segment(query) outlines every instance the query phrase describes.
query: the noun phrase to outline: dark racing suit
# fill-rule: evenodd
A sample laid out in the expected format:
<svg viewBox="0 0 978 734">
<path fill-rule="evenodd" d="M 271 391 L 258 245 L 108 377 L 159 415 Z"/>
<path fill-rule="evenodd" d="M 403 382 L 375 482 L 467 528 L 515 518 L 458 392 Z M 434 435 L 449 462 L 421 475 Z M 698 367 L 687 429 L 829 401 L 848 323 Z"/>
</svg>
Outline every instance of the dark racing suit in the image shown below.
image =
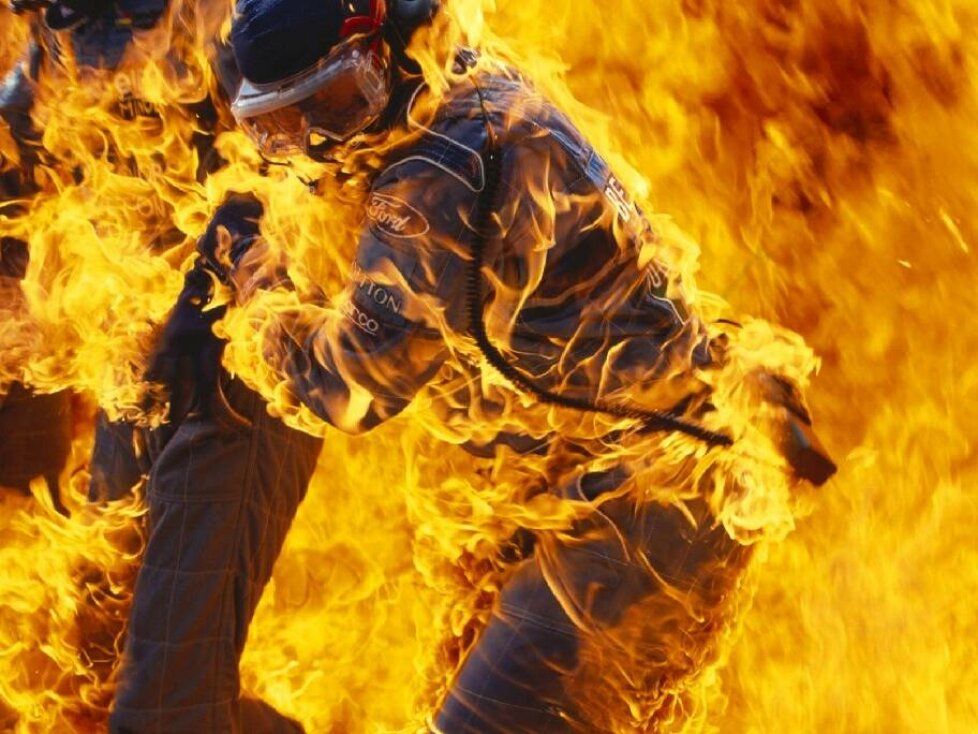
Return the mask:
<svg viewBox="0 0 978 734">
<path fill-rule="evenodd" d="M 147 448 L 152 467 L 147 488 L 149 512 L 148 539 L 136 584 L 120 681 L 109 729 L 114 732 L 298 732 L 298 725 L 256 699 L 239 699 L 238 664 L 252 617 L 316 465 L 322 439 L 294 430 L 271 416 L 259 395 L 219 369 L 223 343 L 210 331 L 215 317 L 207 317 L 198 304 L 208 298 L 213 276 L 201 270 L 201 258 L 186 275 L 184 289 L 166 323 L 148 376 L 165 382 L 169 389 L 169 422 L 150 433 Z M 201 252 L 211 252 L 220 236 L 257 236 L 261 205 L 250 196 L 234 195 L 220 207 L 198 245 Z"/>
<path fill-rule="evenodd" d="M 556 428 L 508 387 L 487 379 L 468 318 L 473 248 L 484 247 L 479 311 L 494 342 L 526 379 L 547 390 L 605 404 L 640 400 L 650 408 L 672 408 L 704 390 L 690 374 L 711 359 L 703 328 L 688 311 L 676 278 L 641 250 L 655 237 L 606 164 L 568 119 L 516 75 L 500 74 L 459 82 L 424 121 L 412 117 L 411 131 L 373 183 L 350 284 L 329 308 L 304 304 L 278 313 L 265 332 L 264 357 L 287 381 L 293 396 L 324 420 L 348 432 L 362 432 L 402 411 L 424 386 L 445 430 L 483 455 L 511 450 L 506 463 L 547 464 L 549 491 L 578 505 L 582 514 L 568 529 L 537 533 L 535 551 L 519 563 L 499 599 L 487 628 L 468 655 L 433 721 L 438 732 L 528 732 L 601 731 L 612 727 L 596 713 L 616 707 L 592 702 L 628 690 L 647 708 L 624 713 L 646 724 L 669 706 L 671 693 L 707 658 L 729 593 L 750 553 L 719 526 L 703 498 L 651 500 L 633 483 L 634 464 L 600 458 L 621 432 L 577 440 L 571 428 Z M 489 135 L 500 164 L 489 171 L 486 154 Z M 479 215 L 486 192 L 493 197 L 491 218 Z M 630 666 L 613 655 L 620 649 Z"/>
<path fill-rule="evenodd" d="M 482 636 L 466 658 L 433 723 L 440 732 L 528 732 L 599 731 L 610 727 L 592 716 L 603 679 L 626 685 L 651 711 L 665 708 L 671 691 L 707 656 L 729 591 L 749 553 L 727 536 L 699 495 L 669 502 L 648 499 L 633 481 L 637 465 L 614 457 L 621 430 L 583 437 L 550 423 L 507 386 L 488 382 L 469 327 L 467 277 L 474 247 L 484 246 L 482 313 L 489 333 L 520 372 L 544 388 L 588 400 L 640 400 L 650 408 L 691 407 L 702 387 L 690 374 L 711 359 L 702 328 L 687 310 L 676 279 L 642 255 L 654 235 L 609 168 L 566 117 L 515 76 L 497 75 L 459 82 L 428 119 L 411 117 L 410 131 L 375 178 L 367 201 L 366 220 L 348 286 L 330 307 L 304 303 L 277 309 L 264 326 L 264 356 L 301 403 L 327 422 L 351 433 L 363 432 L 400 413 L 424 387 L 444 430 L 481 457 L 509 451 L 507 463 L 546 467 L 547 490 L 579 507 L 578 519 L 560 530 L 536 533 L 536 547 L 513 570 Z M 287 731 L 296 725 L 239 696 L 238 663 L 251 618 L 314 466 L 320 442 L 270 419 L 256 394 L 226 377 L 222 384 L 231 406 L 190 413 L 155 459 L 148 486 L 152 529 L 135 595 L 124 669 L 111 726 L 114 732 Z M 479 204 L 487 191 L 494 192 L 492 231 L 480 239 Z M 500 156 L 500 170 L 488 170 L 484 158 L 490 129 Z"/>
</svg>

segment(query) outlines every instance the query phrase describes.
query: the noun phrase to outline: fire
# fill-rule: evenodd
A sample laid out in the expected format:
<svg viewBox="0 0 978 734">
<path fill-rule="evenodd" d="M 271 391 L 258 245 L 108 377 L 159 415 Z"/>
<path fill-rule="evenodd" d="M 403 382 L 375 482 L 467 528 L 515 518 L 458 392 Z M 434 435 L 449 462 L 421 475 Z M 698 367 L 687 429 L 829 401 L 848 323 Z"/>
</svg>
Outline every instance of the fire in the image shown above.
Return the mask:
<svg viewBox="0 0 978 734">
<path fill-rule="evenodd" d="M 974 547 L 976 456 L 969 429 L 978 404 L 974 190 L 978 47 L 969 34 L 977 15 L 968 2 L 870 4 L 847 0 L 811 4 L 757 0 L 743 2 L 501 3 L 455 0 L 437 30 L 518 64 L 577 124 L 654 222 L 642 257 L 664 263 L 704 319 L 733 314 L 741 324 L 729 347 L 729 367 L 708 379 L 719 396 L 715 424 L 739 438 L 733 450 L 719 456 L 683 436 L 616 448 L 623 456 L 648 456 L 640 477 L 648 492 L 687 493 L 694 481 L 712 481 L 711 501 L 726 533 L 752 557 L 748 571 L 717 569 L 730 597 L 709 612 L 681 600 L 709 622 L 708 640 L 668 639 L 670 656 L 683 659 L 690 676 L 661 691 L 645 690 L 630 658 L 638 640 L 613 639 L 619 677 L 579 683 L 602 728 L 625 732 L 644 726 L 663 731 L 968 731 L 978 727 Z M 39 174 L 40 193 L 23 202 L 27 216 L 0 216 L 1 233 L 30 241 L 31 261 L 23 287 L 0 290 L 0 385 L 22 380 L 44 393 L 70 388 L 78 397 L 78 437 L 61 485 L 73 517 L 56 515 L 37 486 L 34 501 L 5 496 L 1 505 L 0 726 L 18 731 L 87 731 L 104 723 L 139 539 L 138 502 L 96 509 L 83 501 L 92 403 L 132 418 L 146 409 L 142 376 L 154 328 L 172 303 L 196 238 L 227 191 L 253 191 L 267 205 L 262 230 L 275 255 L 287 260 L 298 294 L 336 293 L 349 275 L 366 192 L 362 173 L 383 153 L 368 147 L 345 162 L 343 184 L 318 183 L 321 166 L 266 167 L 219 107 L 216 148 L 227 165 L 203 180 L 192 139 L 204 123 L 191 111 L 215 85 L 205 43 L 224 22 L 223 13 L 176 2 L 161 27 L 141 37 L 123 73 L 92 77 L 71 65 L 41 83 L 38 112 L 51 162 Z M 485 622 L 507 574 L 511 538 L 521 528 L 559 535 L 577 510 L 546 493 L 527 498 L 524 487 L 551 467 L 475 460 L 456 445 L 519 423 L 540 431 L 555 424 L 584 436 L 601 436 L 612 420 L 538 409 L 489 369 L 482 387 L 504 407 L 477 420 L 447 422 L 438 401 L 457 384 L 418 399 L 404 416 L 362 437 L 329 432 L 319 468 L 253 624 L 242 668 L 244 686 L 316 731 L 420 731 Z M 753 425 L 757 407 L 742 378 L 768 366 L 806 383 L 820 435 L 840 462 L 839 476 L 816 495 L 786 484 L 782 463 Z M 229 316 L 227 366 L 260 387 L 275 411 L 310 431 L 322 423 L 291 404 L 274 377 L 261 369 L 259 337 L 270 313 L 309 315 L 291 294 L 274 293 Z M 0 69 L 10 68 L 29 38 L 27 22 L 0 10 Z M 446 90 L 447 62 L 425 51 L 418 49 L 435 99 Z M 505 342 L 507 314 L 490 310 L 489 331 Z M 0 153 L 14 162 L 17 154 L 0 124 Z M 527 190 L 541 206 L 561 206 L 547 191 Z M 639 608 L 664 619 L 681 607 Z M 456 344 L 454 360 L 472 359 L 471 346 Z M 686 485 L 667 485 L 681 466 Z"/>
<path fill-rule="evenodd" d="M 85 466 L 91 447 L 91 436 L 83 429 L 74 447 L 62 489 L 73 515 L 69 521 L 55 511 L 42 481 L 32 483 L 32 499 L 4 495 L 0 508 L 0 562 L 4 571 L 2 604 L 0 608 L 0 664 L 7 673 L 0 685 L 0 724 L 5 731 L 94 731 L 107 714 L 114 686 L 114 674 L 141 545 L 140 517 L 143 512 L 135 499 L 123 500 L 110 509 L 84 505 Z M 91 422 L 91 410 L 80 409 L 78 413 Z"/>
</svg>

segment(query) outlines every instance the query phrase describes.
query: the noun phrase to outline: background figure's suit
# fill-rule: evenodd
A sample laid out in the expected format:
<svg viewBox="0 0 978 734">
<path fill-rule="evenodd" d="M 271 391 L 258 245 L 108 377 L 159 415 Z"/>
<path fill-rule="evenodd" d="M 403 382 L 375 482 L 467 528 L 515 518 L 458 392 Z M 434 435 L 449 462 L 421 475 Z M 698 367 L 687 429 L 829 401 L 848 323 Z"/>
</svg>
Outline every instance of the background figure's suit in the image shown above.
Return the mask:
<svg viewBox="0 0 978 734">
<path fill-rule="evenodd" d="M 85 19 L 71 29 L 56 34 L 34 18 L 28 49 L 0 86 L 0 116 L 8 125 L 19 152 L 20 164 L 3 172 L 0 189 L 4 201 L 29 197 L 39 191 L 34 179 L 36 165 L 59 168 L 60 175 L 77 177 L 85 175 L 76 163 L 62 162 L 42 147 L 42 130 L 34 118 L 36 103 L 53 104 L 48 98 L 38 100 L 38 95 L 56 95 L 59 88 L 53 81 L 66 72 L 60 67 L 69 53 L 81 82 L 96 86 L 100 97 L 106 84 L 116 93 L 111 102 L 113 120 L 122 125 L 132 125 L 148 132 L 156 130 L 160 141 L 167 137 L 166 119 L 155 106 L 141 98 L 137 82 L 140 66 L 148 61 L 143 55 L 132 51 L 134 38 L 153 27 L 165 14 L 166 0 L 128 0 L 110 5 L 100 16 Z M 0 485 L 24 489 L 34 476 L 45 476 L 57 503 L 57 476 L 67 461 L 71 432 L 71 402 L 69 392 L 33 396 L 15 383 L 0 402 L 0 435 L 4 449 L 0 455 Z M 147 462 L 136 457 L 132 423 L 110 421 L 101 411 L 96 420 L 95 441 L 90 463 L 91 480 L 89 494 L 91 500 L 113 500 L 125 496 L 149 469 Z M 192 185 L 222 164 L 212 145 L 217 131 L 205 129 L 215 104 L 207 98 L 193 109 L 179 112 L 196 117 L 194 146 L 199 162 L 196 179 L 183 182 Z M 29 250 L 25 242 L 4 236 L 1 299 L 17 287 L 11 281 L 24 275 Z M 168 216 L 142 222 L 141 240 L 148 251 L 161 251 L 186 240 Z M 228 49 L 223 46 L 213 49 L 215 71 L 224 94 L 232 93 L 239 80 Z M 125 175 L 144 176 L 133 161 L 113 150 L 107 157 Z M 14 252 L 25 260 L 13 271 Z M 152 210 L 169 210 L 162 199 Z M 17 211 L 8 205 L 4 212 L 9 216 Z M 179 181 L 179 174 L 170 171 L 171 181 Z M 180 63 L 174 57 L 166 63 Z M 146 126 L 153 119 L 159 124 Z"/>
</svg>

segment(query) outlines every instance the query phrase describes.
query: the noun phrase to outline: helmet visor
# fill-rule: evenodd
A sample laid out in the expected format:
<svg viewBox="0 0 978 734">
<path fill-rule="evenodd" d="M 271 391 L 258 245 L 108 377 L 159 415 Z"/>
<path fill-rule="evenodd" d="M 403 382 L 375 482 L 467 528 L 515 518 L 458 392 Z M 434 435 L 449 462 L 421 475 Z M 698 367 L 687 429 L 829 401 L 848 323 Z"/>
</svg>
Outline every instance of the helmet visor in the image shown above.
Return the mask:
<svg viewBox="0 0 978 734">
<path fill-rule="evenodd" d="M 241 126 L 266 155 L 287 155 L 305 150 L 311 133 L 336 141 L 344 141 L 361 131 L 378 118 L 389 101 L 389 79 L 385 64 L 375 50 L 376 39 L 360 35 L 340 44 L 326 57 L 315 65 L 283 81 L 266 85 L 256 85 L 244 80 L 232 107 L 232 112 Z"/>
</svg>

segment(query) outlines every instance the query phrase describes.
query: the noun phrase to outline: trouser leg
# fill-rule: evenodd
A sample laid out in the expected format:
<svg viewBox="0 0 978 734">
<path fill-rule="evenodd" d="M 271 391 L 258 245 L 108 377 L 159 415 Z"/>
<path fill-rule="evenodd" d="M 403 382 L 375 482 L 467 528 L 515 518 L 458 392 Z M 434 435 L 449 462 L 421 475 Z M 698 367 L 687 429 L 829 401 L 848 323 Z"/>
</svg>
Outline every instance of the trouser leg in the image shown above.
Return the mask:
<svg viewBox="0 0 978 734">
<path fill-rule="evenodd" d="M 55 509 L 64 515 L 68 515 L 60 496 L 58 478 L 67 463 L 71 448 L 72 432 L 72 413 L 71 394 L 67 391 L 50 394 L 36 394 L 21 384 L 13 383 L 5 395 L 0 396 L 0 486 L 12 488 L 28 495 L 30 482 L 37 477 L 44 477 Z"/>
<path fill-rule="evenodd" d="M 315 466 L 322 441 L 291 429 L 268 415 L 260 398 L 238 382 L 231 382 L 226 390 L 229 403 L 251 424 L 237 425 L 222 414 L 212 419 L 193 414 L 179 427 L 154 461 L 148 486 L 149 538 L 137 582 L 118 694 L 110 722 L 110 731 L 144 734 L 299 731 L 298 725 L 264 707 L 239 700 L 238 664 L 252 616 Z"/>
<path fill-rule="evenodd" d="M 70 454 L 73 430 L 72 397 L 68 391 L 39 395 L 26 385 L 15 382 L 0 386 L 0 487 L 13 489 L 23 494 L 29 494 L 31 481 L 41 476 L 46 481 L 54 509 L 64 515 L 68 514 L 60 496 L 58 478 L 65 467 Z M 17 341 L 30 322 L 21 282 L 25 276 L 29 262 L 28 245 L 22 239 L 0 236 L 0 326 L 13 328 L 11 336 Z M 10 353 L 4 352 L 0 357 L 18 361 L 17 349 Z M 5 187 L 0 180 L 0 193 Z M 6 214 L 13 215 L 14 211 L 8 209 Z"/>
<path fill-rule="evenodd" d="M 617 729 L 623 719 L 635 717 L 646 723 L 668 704 L 667 697 L 708 658 L 721 626 L 728 595 L 749 557 L 749 550 L 735 543 L 714 523 L 704 501 L 696 499 L 677 507 L 637 501 L 631 495 L 596 504 L 593 515 L 565 534 L 541 534 L 533 557 L 523 562 L 502 593 L 491 620 L 464 663 L 435 720 L 436 730 L 448 734 L 523 734 L 603 731 Z M 615 472 L 581 477 L 569 494 L 580 500 L 597 499 L 620 484 L 624 475 Z"/>
<path fill-rule="evenodd" d="M 436 730 L 441 734 L 529 734 L 539 732 L 558 734 L 574 731 L 569 721 L 562 717 L 566 706 L 562 677 L 575 666 L 579 647 L 577 630 L 547 586 L 538 563 L 532 558 L 522 564 L 503 593 L 503 601 L 494 612 L 491 620 L 467 658 L 436 718 Z"/>
</svg>

